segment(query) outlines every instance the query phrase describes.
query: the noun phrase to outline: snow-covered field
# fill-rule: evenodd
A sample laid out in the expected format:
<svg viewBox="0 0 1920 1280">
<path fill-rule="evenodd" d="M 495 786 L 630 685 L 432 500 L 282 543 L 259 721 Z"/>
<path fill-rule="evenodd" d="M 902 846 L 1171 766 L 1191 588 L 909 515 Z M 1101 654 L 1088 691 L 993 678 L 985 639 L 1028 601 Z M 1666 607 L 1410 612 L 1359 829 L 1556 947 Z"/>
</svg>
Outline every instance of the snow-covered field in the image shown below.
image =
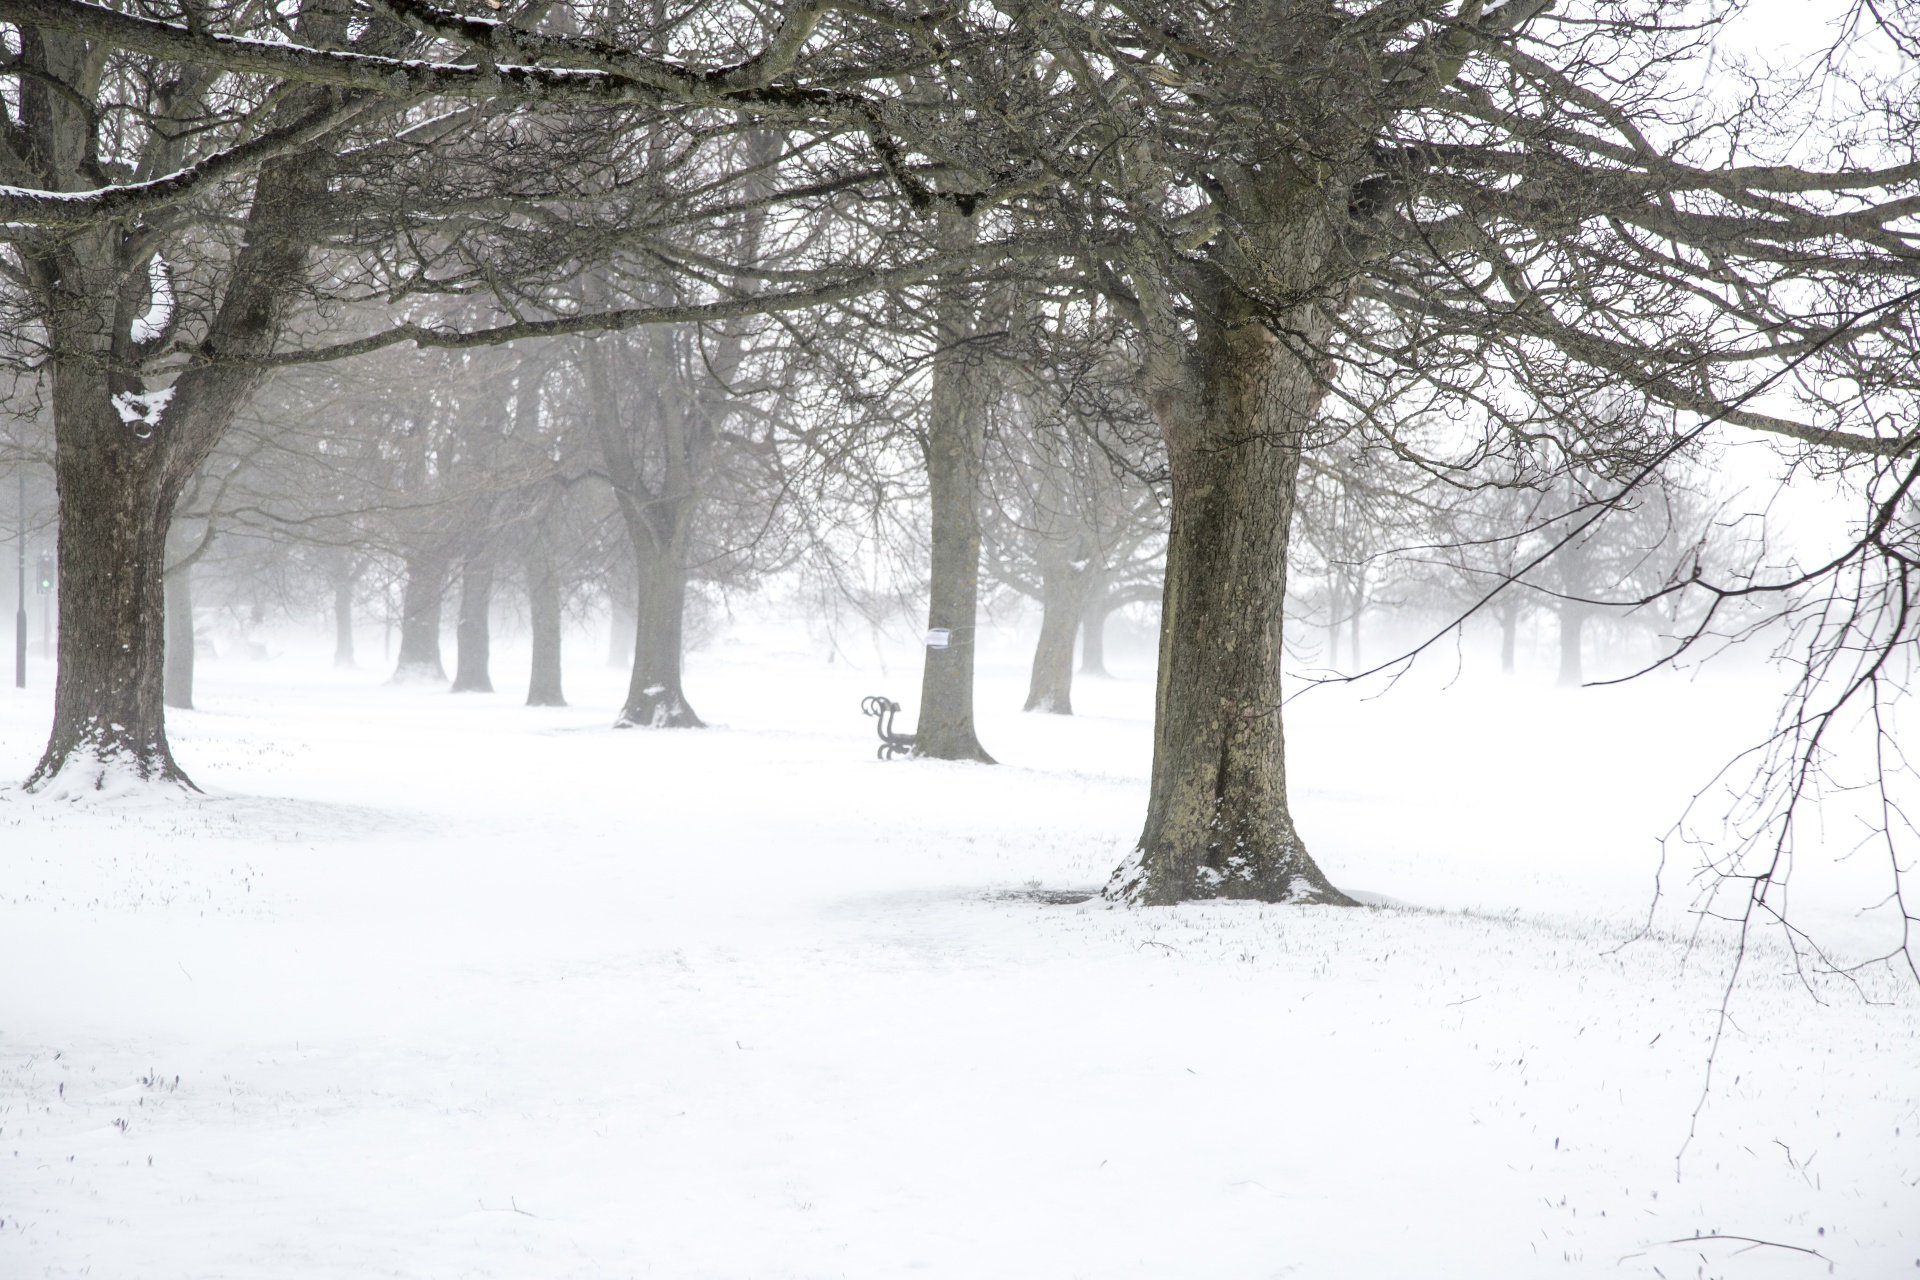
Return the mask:
<svg viewBox="0 0 1920 1280">
<path fill-rule="evenodd" d="M 1303 834 L 1336 883 L 1397 905 L 1356 910 L 1217 904 L 1134 911 L 1050 899 L 1097 886 L 1130 845 L 1143 813 L 1151 685 L 1140 666 L 1077 687 L 1078 718 L 1021 716 L 1022 656 L 1006 636 L 981 674 L 982 737 L 1001 767 L 875 762 L 859 695 L 886 691 L 912 705 L 918 668 L 828 654 L 801 629 L 740 628 L 691 659 L 688 688 L 709 732 L 609 731 L 624 679 L 576 643 L 567 710 L 520 707 L 523 656 L 501 653 L 492 696 L 384 686 L 381 672 L 334 673 L 318 648 L 264 662 L 202 664 L 199 711 L 173 717 L 175 748 L 208 797 L 71 805 L 0 791 L 0 1276 L 205 1277 L 1090 1277 L 1920 1276 L 1920 1000 L 1890 978 L 1808 991 L 1767 944 L 1751 962 L 1692 1142 L 1687 1144 L 1729 955 L 1722 943 L 1640 938 L 1661 831 L 1722 755 L 1764 721 L 1772 695 L 1750 671 L 1562 693 L 1525 679 L 1419 677 L 1382 699 L 1322 689 L 1291 710 L 1292 785 Z M 0 692 L 0 779 L 24 777 L 45 737 L 48 671 L 37 664 L 32 690 Z M 1809 907 L 1845 936 L 1847 893 Z"/>
</svg>

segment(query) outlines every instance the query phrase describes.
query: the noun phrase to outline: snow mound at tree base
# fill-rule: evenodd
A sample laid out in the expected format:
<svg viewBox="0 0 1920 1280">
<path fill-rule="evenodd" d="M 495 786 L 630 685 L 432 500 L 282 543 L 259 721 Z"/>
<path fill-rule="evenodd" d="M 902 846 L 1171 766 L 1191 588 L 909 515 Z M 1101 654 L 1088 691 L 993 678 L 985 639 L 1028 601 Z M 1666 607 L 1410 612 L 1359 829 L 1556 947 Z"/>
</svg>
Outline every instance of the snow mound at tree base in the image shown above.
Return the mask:
<svg viewBox="0 0 1920 1280">
<path fill-rule="evenodd" d="M 77 805 L 110 804 L 117 808 L 145 804 L 169 806 L 192 800 L 200 794 L 191 782 L 170 764 L 157 765 L 124 752 L 96 754 L 75 751 L 61 768 L 50 775 L 32 780 L 20 789 L 42 800 Z"/>
</svg>

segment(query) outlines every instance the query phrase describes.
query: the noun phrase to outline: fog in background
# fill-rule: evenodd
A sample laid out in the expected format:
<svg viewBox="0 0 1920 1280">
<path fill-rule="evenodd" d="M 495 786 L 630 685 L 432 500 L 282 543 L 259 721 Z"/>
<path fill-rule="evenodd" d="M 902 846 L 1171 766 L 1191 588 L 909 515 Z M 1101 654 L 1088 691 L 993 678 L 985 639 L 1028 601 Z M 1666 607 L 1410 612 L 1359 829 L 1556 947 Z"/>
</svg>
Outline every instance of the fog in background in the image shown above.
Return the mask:
<svg viewBox="0 0 1920 1280">
<path fill-rule="evenodd" d="M 1117 1276 L 1908 1275 L 1920 1264 L 1920 1040 L 1908 693 L 1920 623 L 1920 16 L 1910 4 L 1569 3 L 664 4 L 306 0 L 275 6 L 0 0 L 0 536 L 12 677 L 0 704 L 0 1272 L 55 1276 Z"/>
</svg>

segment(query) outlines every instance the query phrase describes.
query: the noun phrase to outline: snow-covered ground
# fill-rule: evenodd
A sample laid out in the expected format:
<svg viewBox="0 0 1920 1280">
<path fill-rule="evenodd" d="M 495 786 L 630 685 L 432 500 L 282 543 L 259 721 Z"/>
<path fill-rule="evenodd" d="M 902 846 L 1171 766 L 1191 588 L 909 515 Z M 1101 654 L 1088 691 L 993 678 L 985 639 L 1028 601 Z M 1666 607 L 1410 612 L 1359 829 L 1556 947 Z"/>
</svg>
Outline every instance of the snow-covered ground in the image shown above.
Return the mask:
<svg viewBox="0 0 1920 1280">
<path fill-rule="evenodd" d="M 520 707 L 523 655 L 501 653 L 496 696 L 383 685 L 380 672 L 334 673 L 318 648 L 264 662 L 202 664 L 199 711 L 173 717 L 175 747 L 207 798 L 71 805 L 0 791 L 0 1276 L 207 1277 L 1101 1277 L 1913 1276 L 1920 1267 L 1920 1000 L 1886 977 L 1808 991 L 1766 943 L 1733 998 L 1734 1022 L 1688 1144 L 1729 953 L 1720 941 L 1630 940 L 1646 912 L 1660 832 L 1720 757 L 1766 719 L 1772 695 L 1751 671 L 1562 693 L 1525 679 L 1418 677 L 1382 699 L 1323 689 L 1294 704 L 1289 727 L 1295 804 L 1305 838 L 1337 883 L 1398 905 L 1358 910 L 1213 904 L 1136 911 L 1048 899 L 1099 885 L 1136 835 L 1143 810 L 1151 687 L 1140 665 L 1076 688 L 1077 718 L 1021 716 L 1019 650 L 1003 635 L 980 678 L 982 737 L 1001 767 L 875 762 L 859 695 L 886 691 L 912 705 L 918 671 L 770 627 L 736 629 L 691 659 L 688 688 L 709 732 L 609 731 L 624 680 L 576 643 L 567 710 Z M 24 777 L 45 737 L 47 671 L 27 693 L 0 692 L 0 779 Z M 1809 907 L 1845 935 L 1846 894 Z"/>
</svg>

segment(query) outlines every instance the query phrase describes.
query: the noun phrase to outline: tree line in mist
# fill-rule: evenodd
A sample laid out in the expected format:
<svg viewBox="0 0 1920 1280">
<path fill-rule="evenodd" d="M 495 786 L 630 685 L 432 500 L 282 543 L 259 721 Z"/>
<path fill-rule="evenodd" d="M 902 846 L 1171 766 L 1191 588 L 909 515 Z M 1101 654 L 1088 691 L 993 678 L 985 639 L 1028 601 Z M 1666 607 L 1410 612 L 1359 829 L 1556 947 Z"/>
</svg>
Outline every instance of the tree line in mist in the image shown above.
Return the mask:
<svg viewBox="0 0 1920 1280">
<path fill-rule="evenodd" d="M 818 401 L 755 415 L 758 432 L 712 432 L 709 419 L 744 413 L 738 388 L 713 384 L 691 329 L 446 355 L 403 352 L 281 377 L 263 389 L 191 480 L 173 515 L 166 567 L 166 706 L 192 708 L 194 659 L 219 629 L 244 656 L 265 655 L 256 633 L 271 619 L 331 617 L 336 666 L 387 663 L 394 682 L 439 682 L 458 692 L 495 690 L 490 639 L 499 614 L 531 640 L 528 705 L 564 705 L 560 658 L 567 621 L 607 620 L 610 666 L 661 655 L 636 673 L 644 713 L 647 686 L 681 689 L 676 658 L 691 646 L 684 629 L 727 600 L 770 589 L 820 616 L 871 625 L 910 621 L 925 606 L 925 489 L 914 397 L 904 397 L 884 429 L 865 419 L 823 457 L 798 424 L 818 425 Z M 1001 602 L 1027 601 L 1040 615 L 1025 710 L 1071 715 L 1074 668 L 1104 676 L 1106 621 L 1116 610 L 1158 611 L 1166 534 L 1165 458 L 1150 430 L 1070 420 L 1040 399 L 1004 388 L 988 409 L 980 487 L 982 588 Z M 1295 509 L 1287 643 L 1295 665 L 1319 672 L 1363 670 L 1366 635 L 1387 658 L 1410 628 L 1443 625 L 1589 503 L 1579 478 L 1460 494 L 1346 439 L 1316 451 Z M 1501 594 L 1484 625 L 1498 630 L 1502 670 L 1513 672 L 1521 624 L 1531 616 L 1557 652 L 1559 682 L 1579 684 L 1597 623 L 1638 657 L 1655 655 L 1692 620 L 1669 609 L 1593 604 L 1596 591 L 1630 599 L 1658 589 L 1677 558 L 1707 550 L 1727 559 L 1706 492 L 1666 485 L 1598 524 Z M 665 510 L 667 538 L 626 520 L 621 489 Z M 356 653 L 356 622 L 383 629 L 380 657 Z M 667 715 L 698 724 L 682 690 Z M 658 591 L 642 636 L 641 584 Z M 24 530 L 37 512 L 28 505 L 13 523 Z M 1531 539 L 1499 531 L 1533 524 Z"/>
<path fill-rule="evenodd" d="M 1355 627 L 1383 609 L 1500 631 L 1510 656 L 1524 611 L 1551 614 L 1571 682 L 1593 619 L 1642 618 L 1666 659 L 1755 634 L 1780 638 L 1804 677 L 1756 759 L 1767 803 L 1727 865 L 1746 918 L 1774 916 L 1801 804 L 1816 789 L 1833 726 L 1898 694 L 1909 658 L 1920 299 L 1919 35 L 1902 12 L 1838 7 L 1806 58 L 1744 56 L 1739 8 L 1636 0 L 1173 4 L 1086 0 L 482 3 L 0 0 L 6 116 L 0 140 L 0 276 L 15 460 L 51 464 L 58 494 L 58 678 L 51 736 L 28 788 L 91 786 L 111 772 L 190 786 L 165 742 L 168 668 L 185 697 L 192 595 L 224 539 L 273 547 L 349 613 L 369 572 L 400 584 L 399 669 L 437 676 L 443 609 L 456 611 L 455 686 L 484 681 L 489 601 L 509 583 L 522 594 L 535 654 L 531 700 L 559 700 L 561 618 L 585 593 L 633 624 L 632 678 L 619 723 L 661 729 L 700 723 L 681 681 L 689 590 L 786 578 L 875 614 L 925 594 L 926 647 L 915 754 L 981 761 L 971 679 L 983 591 L 1018 591 L 1043 610 L 1028 707 L 1069 709 L 1074 639 L 1124 604 L 1160 606 L 1154 764 L 1142 837 L 1108 892 L 1144 904 L 1214 896 L 1346 902 L 1309 855 L 1285 802 L 1282 657 L 1353 675 L 1374 660 Z M 1763 512 L 1736 522 L 1716 509 L 1719 442 L 1756 434 L 1847 514 L 1814 554 L 1787 548 Z"/>
</svg>

